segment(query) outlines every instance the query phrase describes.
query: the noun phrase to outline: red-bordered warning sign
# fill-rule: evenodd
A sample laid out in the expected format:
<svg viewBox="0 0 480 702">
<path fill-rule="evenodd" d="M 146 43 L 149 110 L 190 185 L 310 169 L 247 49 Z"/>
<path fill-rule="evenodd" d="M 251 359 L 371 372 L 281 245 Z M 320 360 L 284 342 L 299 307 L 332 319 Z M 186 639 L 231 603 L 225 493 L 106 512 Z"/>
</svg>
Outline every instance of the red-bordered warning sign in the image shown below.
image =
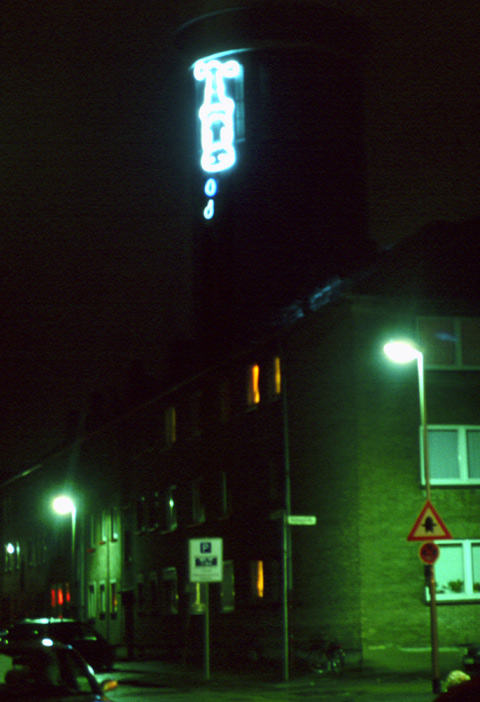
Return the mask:
<svg viewBox="0 0 480 702">
<path fill-rule="evenodd" d="M 416 520 L 411 531 L 407 537 L 407 541 L 432 541 L 442 539 L 451 539 L 453 538 L 440 516 L 428 499 Z"/>
<path fill-rule="evenodd" d="M 434 564 L 437 560 L 440 554 L 440 550 L 437 544 L 433 542 L 429 541 L 422 544 L 419 550 L 419 557 L 424 563 L 429 565 Z"/>
</svg>

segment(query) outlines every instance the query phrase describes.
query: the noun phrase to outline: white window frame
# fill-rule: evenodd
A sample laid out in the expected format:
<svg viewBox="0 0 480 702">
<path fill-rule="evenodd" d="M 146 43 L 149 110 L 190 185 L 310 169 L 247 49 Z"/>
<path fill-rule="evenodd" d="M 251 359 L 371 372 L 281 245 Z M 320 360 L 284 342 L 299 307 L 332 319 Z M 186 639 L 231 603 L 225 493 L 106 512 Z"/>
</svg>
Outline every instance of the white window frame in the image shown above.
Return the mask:
<svg viewBox="0 0 480 702">
<path fill-rule="evenodd" d="M 96 537 L 97 519 L 95 514 L 91 513 L 88 518 L 87 544 L 89 549 L 95 549 L 97 545 L 96 541 Z"/>
<path fill-rule="evenodd" d="M 118 583 L 116 579 L 111 579 L 109 585 L 109 606 L 110 618 L 116 618 L 118 615 L 118 600 L 119 596 L 118 587 Z"/>
<path fill-rule="evenodd" d="M 163 586 L 163 591 L 161 597 L 161 609 L 164 614 L 178 614 L 178 578 L 177 571 L 175 567 L 162 568 L 162 574 L 161 574 Z M 166 585 L 167 581 L 170 585 Z"/>
<path fill-rule="evenodd" d="M 95 619 L 97 615 L 97 589 L 95 580 L 88 583 L 87 592 L 87 610 L 89 619 Z"/>
<path fill-rule="evenodd" d="M 177 529 L 177 515 L 176 492 L 176 485 L 171 485 L 166 489 L 164 496 L 165 520 L 165 527 L 166 525 L 165 533 L 171 532 Z"/>
<path fill-rule="evenodd" d="M 453 338 L 446 340 L 454 344 L 454 360 L 453 364 L 437 364 L 428 362 L 428 353 L 425 359 L 425 369 L 448 370 L 480 370 L 480 365 L 467 365 L 462 362 L 463 352 L 462 325 L 462 321 L 474 320 L 479 321 L 476 317 L 457 317 L 441 315 L 434 315 L 417 317 L 417 322 L 418 338 L 421 339 L 420 328 L 422 320 L 435 319 L 444 319 L 453 322 Z"/>
<path fill-rule="evenodd" d="M 463 568 L 465 579 L 465 592 L 443 591 L 439 590 L 437 582 L 436 597 L 437 602 L 456 602 L 463 601 L 480 600 L 480 591 L 474 592 L 472 547 L 475 545 L 480 547 L 480 539 L 467 539 L 463 540 L 448 540 L 448 543 L 444 543 L 440 544 L 440 554 L 439 558 L 441 560 L 442 550 L 451 546 L 462 545 Z M 429 589 L 426 585 L 425 590 L 425 595 L 426 603 L 430 601 Z"/>
<path fill-rule="evenodd" d="M 111 508 L 110 517 L 110 537 L 111 541 L 118 541 L 119 537 L 119 513 L 118 508 L 114 507 L 115 508 Z"/>
<path fill-rule="evenodd" d="M 459 473 L 459 478 L 435 478 L 433 471 L 433 462 L 431 452 L 429 452 L 430 476 L 430 481 L 432 485 L 480 485 L 480 478 L 468 478 L 468 471 L 467 431 L 471 430 L 480 431 L 480 425 L 427 425 L 427 431 L 457 431 L 457 437 Z M 423 445 L 424 441 L 422 427 L 419 428 L 420 441 L 421 467 L 421 476 L 422 484 L 425 485 L 425 467 Z"/>
<path fill-rule="evenodd" d="M 231 612 L 235 610 L 235 580 L 234 565 L 233 561 L 223 561 L 223 575 L 220 590 L 220 611 L 223 613 Z"/>
<path fill-rule="evenodd" d="M 107 536 L 108 530 L 107 526 L 108 520 L 109 515 L 107 510 L 102 510 L 99 515 L 100 527 L 100 535 L 99 544 L 102 545 L 107 542 Z"/>
<path fill-rule="evenodd" d="M 205 480 L 201 477 L 193 480 L 191 485 L 192 495 L 192 524 L 201 524 L 205 522 L 206 516 L 206 511 L 204 495 L 205 485 Z"/>
<path fill-rule="evenodd" d="M 99 615 L 99 619 L 105 619 L 107 614 L 107 584 L 105 580 L 99 581 L 98 593 Z"/>
</svg>

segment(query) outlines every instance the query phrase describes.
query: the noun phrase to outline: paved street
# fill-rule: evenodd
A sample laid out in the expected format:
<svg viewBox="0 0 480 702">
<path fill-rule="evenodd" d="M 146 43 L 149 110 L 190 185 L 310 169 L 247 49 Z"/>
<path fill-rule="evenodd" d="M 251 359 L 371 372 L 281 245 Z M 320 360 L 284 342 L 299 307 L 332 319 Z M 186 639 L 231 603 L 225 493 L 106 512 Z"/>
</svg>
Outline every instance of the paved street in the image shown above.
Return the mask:
<svg viewBox="0 0 480 702">
<path fill-rule="evenodd" d="M 128 702 L 136 700 L 147 702 L 162 698 L 165 702 L 182 700 L 196 702 L 223 700 L 231 702 L 295 702 L 299 700 L 331 700 L 335 702 L 352 702 L 356 700 L 372 702 L 432 702 L 435 696 L 431 692 L 431 682 L 428 677 L 422 678 L 417 675 L 397 675 L 350 671 L 337 678 L 306 675 L 293 679 L 286 683 L 269 680 L 267 675 L 256 678 L 242 676 L 220 671 L 212 671 L 210 680 L 205 682 L 201 671 L 195 671 L 161 662 L 129 662 L 119 661 L 113 674 L 102 675 L 98 678 L 113 677 L 119 681 L 118 689 L 108 695 L 113 702 Z"/>
</svg>

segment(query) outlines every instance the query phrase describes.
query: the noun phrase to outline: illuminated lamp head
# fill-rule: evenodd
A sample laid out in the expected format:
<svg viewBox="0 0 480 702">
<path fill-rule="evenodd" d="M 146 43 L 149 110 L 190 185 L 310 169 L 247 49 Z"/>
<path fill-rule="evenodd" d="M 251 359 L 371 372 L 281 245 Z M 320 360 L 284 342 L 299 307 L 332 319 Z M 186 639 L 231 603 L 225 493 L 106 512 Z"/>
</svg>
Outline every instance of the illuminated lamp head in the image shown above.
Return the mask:
<svg viewBox="0 0 480 702">
<path fill-rule="evenodd" d="M 53 500 L 52 506 L 55 512 L 61 515 L 68 514 L 75 514 L 75 505 L 72 499 L 65 495 L 60 495 Z"/>
<path fill-rule="evenodd" d="M 388 358 L 394 362 L 402 364 L 409 363 L 414 360 L 419 358 L 422 355 L 420 350 L 415 347 L 414 345 L 407 341 L 390 341 L 384 345 L 384 351 Z"/>
</svg>

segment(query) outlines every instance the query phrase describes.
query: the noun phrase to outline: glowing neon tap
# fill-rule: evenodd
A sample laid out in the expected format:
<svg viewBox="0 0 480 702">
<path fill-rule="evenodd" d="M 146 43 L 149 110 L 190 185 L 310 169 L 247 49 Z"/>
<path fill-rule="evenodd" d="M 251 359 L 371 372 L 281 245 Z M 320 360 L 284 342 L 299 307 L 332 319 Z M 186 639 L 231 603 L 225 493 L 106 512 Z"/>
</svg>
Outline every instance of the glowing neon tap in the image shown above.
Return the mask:
<svg viewBox="0 0 480 702">
<path fill-rule="evenodd" d="M 201 59 L 194 64 L 194 76 L 197 81 L 205 81 L 204 101 L 199 110 L 199 117 L 201 124 L 201 145 L 202 149 L 201 166 L 205 172 L 218 172 L 228 169 L 235 163 L 236 155 L 234 143 L 235 139 L 234 119 L 235 101 L 226 95 L 225 79 L 238 78 L 241 74 L 241 66 L 237 61 L 233 60 L 222 62 L 217 59 L 205 60 Z"/>
<path fill-rule="evenodd" d="M 205 184 L 204 191 L 209 199 L 207 205 L 204 209 L 203 213 L 205 219 L 209 219 L 213 218 L 214 214 L 214 199 L 213 199 L 217 192 L 217 181 L 213 178 L 209 178 Z"/>
</svg>

